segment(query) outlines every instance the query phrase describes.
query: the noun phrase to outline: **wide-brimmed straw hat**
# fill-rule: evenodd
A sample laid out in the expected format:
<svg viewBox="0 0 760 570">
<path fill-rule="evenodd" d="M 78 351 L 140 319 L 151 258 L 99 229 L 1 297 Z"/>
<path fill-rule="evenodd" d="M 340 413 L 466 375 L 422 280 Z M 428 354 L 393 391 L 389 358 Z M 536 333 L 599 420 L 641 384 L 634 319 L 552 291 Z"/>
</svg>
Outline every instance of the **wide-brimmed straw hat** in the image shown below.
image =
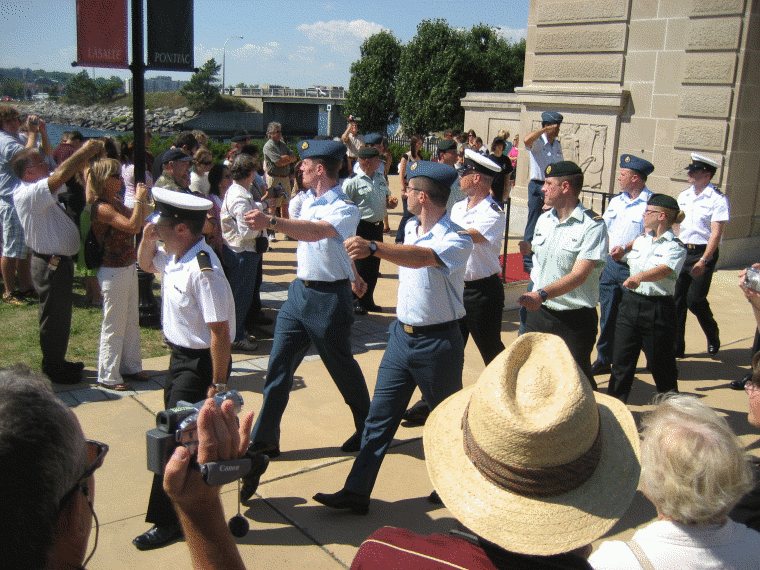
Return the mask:
<svg viewBox="0 0 760 570">
<path fill-rule="evenodd" d="M 429 415 L 423 437 L 428 473 L 444 504 L 460 522 L 482 537 L 512 552 L 536 555 L 553 555 L 579 548 L 604 535 L 626 511 L 635 493 L 640 473 L 638 432 L 633 418 L 622 401 L 593 391 L 563 340 L 553 334 L 527 333 L 521 336 L 487 366 L 476 384 L 449 397 Z"/>
</svg>

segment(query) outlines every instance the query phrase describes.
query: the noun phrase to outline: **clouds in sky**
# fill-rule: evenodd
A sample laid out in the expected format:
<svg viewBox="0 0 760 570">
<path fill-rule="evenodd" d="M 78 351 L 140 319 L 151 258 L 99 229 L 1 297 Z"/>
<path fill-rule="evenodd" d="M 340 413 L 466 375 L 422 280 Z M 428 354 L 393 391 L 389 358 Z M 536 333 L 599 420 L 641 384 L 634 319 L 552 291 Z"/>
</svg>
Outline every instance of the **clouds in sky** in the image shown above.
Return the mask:
<svg viewBox="0 0 760 570">
<path fill-rule="evenodd" d="M 301 32 L 310 40 L 318 44 L 330 46 L 331 51 L 343 51 L 358 55 L 358 49 L 362 42 L 373 34 L 380 32 L 384 28 L 379 24 L 362 20 L 355 20 L 350 22 L 343 20 L 333 20 L 328 22 L 319 21 L 313 24 L 300 24 L 296 29 Z"/>
</svg>

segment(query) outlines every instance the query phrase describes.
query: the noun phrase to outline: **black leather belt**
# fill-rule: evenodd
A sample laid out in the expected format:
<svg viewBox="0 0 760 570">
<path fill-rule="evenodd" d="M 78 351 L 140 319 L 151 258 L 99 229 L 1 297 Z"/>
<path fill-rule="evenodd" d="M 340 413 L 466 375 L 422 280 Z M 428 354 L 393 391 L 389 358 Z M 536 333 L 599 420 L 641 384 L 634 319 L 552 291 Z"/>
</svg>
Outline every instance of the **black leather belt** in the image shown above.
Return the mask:
<svg viewBox="0 0 760 570">
<path fill-rule="evenodd" d="M 544 180 L 532 179 L 529 181 L 543 185 L 545 182 Z"/>
<path fill-rule="evenodd" d="M 488 284 L 495 279 L 498 280 L 498 272 L 492 275 L 484 278 L 468 281 L 464 281 L 465 288 L 476 288 Z"/>
<path fill-rule="evenodd" d="M 52 257 L 56 257 L 62 260 L 65 260 L 72 259 L 72 256 L 63 255 L 55 254 L 48 255 L 35 252 L 32 252 L 34 256 L 44 260 L 44 261 L 49 262 Z"/>
<path fill-rule="evenodd" d="M 348 284 L 350 280 L 346 279 L 334 281 L 324 281 L 306 280 L 302 280 L 305 287 L 310 288 L 317 288 Z"/>
<path fill-rule="evenodd" d="M 403 329 L 406 333 L 411 335 L 416 334 L 423 334 L 425 333 L 449 330 L 457 326 L 458 326 L 458 320 L 431 325 L 426 325 L 416 326 L 405 324 L 399 321 Z"/>
<path fill-rule="evenodd" d="M 383 222 L 381 221 L 374 222 L 365 220 L 360 220 L 360 223 L 366 224 L 374 226 L 378 226 Z"/>
<path fill-rule="evenodd" d="M 707 244 L 684 244 L 687 249 L 689 250 L 704 251 L 706 248 Z"/>
</svg>

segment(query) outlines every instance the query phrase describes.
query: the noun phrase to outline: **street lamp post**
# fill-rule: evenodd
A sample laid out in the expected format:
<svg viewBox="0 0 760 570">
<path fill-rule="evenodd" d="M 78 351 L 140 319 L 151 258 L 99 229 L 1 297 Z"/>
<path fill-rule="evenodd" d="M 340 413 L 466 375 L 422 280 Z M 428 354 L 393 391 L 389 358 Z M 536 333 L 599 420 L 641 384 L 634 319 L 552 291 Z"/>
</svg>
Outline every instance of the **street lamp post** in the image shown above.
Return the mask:
<svg viewBox="0 0 760 570">
<path fill-rule="evenodd" d="M 225 84 L 226 50 L 226 44 L 229 40 L 234 38 L 243 39 L 243 36 L 231 36 L 224 42 L 223 51 L 223 60 L 222 71 L 223 75 L 222 80 L 222 94 L 225 94 Z"/>
</svg>

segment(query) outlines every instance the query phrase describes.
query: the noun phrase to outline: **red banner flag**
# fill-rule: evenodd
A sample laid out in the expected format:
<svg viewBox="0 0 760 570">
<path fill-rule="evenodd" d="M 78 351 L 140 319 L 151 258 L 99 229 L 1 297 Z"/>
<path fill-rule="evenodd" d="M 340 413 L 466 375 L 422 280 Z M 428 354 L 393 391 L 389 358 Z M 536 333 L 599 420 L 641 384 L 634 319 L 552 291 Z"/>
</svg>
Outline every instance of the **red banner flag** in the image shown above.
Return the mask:
<svg viewBox="0 0 760 570">
<path fill-rule="evenodd" d="M 85 67 L 128 68 L 128 39 L 127 0 L 77 0 L 77 65 Z"/>
</svg>

